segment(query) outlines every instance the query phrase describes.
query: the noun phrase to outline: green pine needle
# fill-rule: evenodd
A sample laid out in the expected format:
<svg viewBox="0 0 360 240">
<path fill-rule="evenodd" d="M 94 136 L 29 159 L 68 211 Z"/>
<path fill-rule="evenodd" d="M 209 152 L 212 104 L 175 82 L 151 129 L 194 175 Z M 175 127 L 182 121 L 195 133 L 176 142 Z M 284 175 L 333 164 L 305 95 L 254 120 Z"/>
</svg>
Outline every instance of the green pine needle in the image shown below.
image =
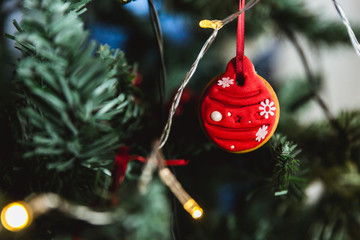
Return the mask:
<svg viewBox="0 0 360 240">
<path fill-rule="evenodd" d="M 79 16 L 88 0 L 82 1 L 40 0 L 25 0 L 24 5 L 24 17 L 21 23 L 16 26 L 20 31 L 14 35 L 16 46 L 22 53 L 16 72 L 15 90 L 14 94 L 17 98 L 17 106 L 19 119 L 23 130 L 18 138 L 24 147 L 23 157 L 28 162 L 39 165 L 39 169 L 48 169 L 47 174 L 67 172 L 72 174 L 63 175 L 70 179 L 90 174 L 83 172 L 88 171 L 103 175 L 101 181 L 109 182 L 109 176 L 102 174 L 111 170 L 117 149 L 132 133 L 143 111 L 136 102 L 137 91 L 133 84 L 134 75 L 131 67 L 127 64 L 124 54 L 118 50 L 112 50 L 107 46 L 102 46 L 97 50 L 95 44 L 88 41 L 88 32 L 84 30 L 84 25 Z M 56 188 L 66 187 L 61 181 L 67 181 L 66 177 L 61 180 L 54 178 Z M 133 128 L 126 129 L 126 124 L 131 122 Z M 101 185 L 95 181 L 90 188 Z"/>
<path fill-rule="evenodd" d="M 276 197 L 277 196 L 286 195 L 291 188 L 297 181 L 298 177 L 295 177 L 299 170 L 300 162 L 296 157 L 302 150 L 297 149 L 297 145 L 289 141 L 287 141 L 286 136 L 282 136 L 276 133 L 272 138 L 273 157 L 276 162 L 273 175 L 273 184 Z"/>
</svg>

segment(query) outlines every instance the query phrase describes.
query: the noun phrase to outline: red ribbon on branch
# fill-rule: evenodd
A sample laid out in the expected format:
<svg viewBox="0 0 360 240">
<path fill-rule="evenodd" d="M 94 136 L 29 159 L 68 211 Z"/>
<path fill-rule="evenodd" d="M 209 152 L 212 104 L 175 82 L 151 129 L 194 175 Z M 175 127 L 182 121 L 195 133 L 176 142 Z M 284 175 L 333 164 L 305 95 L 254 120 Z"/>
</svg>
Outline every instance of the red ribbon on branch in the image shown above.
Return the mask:
<svg viewBox="0 0 360 240">
<path fill-rule="evenodd" d="M 111 192 L 115 192 L 123 181 L 125 177 L 127 166 L 129 161 L 131 161 L 136 160 L 144 163 L 148 161 L 145 157 L 134 155 L 130 155 L 129 148 L 126 146 L 121 146 L 118 151 L 115 157 L 115 162 L 113 178 L 113 183 L 110 189 Z M 189 161 L 182 159 L 175 159 L 171 160 L 166 160 L 165 162 L 166 166 L 182 166 L 186 165 L 190 162 Z"/>
</svg>

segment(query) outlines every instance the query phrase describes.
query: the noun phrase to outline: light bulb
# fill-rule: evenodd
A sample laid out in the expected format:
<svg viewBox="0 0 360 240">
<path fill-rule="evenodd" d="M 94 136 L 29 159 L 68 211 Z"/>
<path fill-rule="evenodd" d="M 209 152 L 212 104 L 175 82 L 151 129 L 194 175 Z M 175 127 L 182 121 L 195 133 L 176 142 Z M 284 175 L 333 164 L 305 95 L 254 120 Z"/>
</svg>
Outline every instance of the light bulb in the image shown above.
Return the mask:
<svg viewBox="0 0 360 240">
<path fill-rule="evenodd" d="M 25 205 L 24 203 L 18 202 L 14 202 L 4 207 L 1 213 L 1 222 L 2 224 L 7 230 L 12 231 L 17 231 L 21 230 L 26 227 L 31 223 L 31 213 L 30 208 Z"/>
<path fill-rule="evenodd" d="M 190 198 L 187 202 L 183 204 L 184 209 L 191 214 L 191 216 L 195 219 L 199 219 L 203 214 L 203 209 L 196 203 L 194 199 Z"/>
<path fill-rule="evenodd" d="M 192 211 L 192 213 L 191 214 L 194 219 L 197 219 L 201 217 L 203 213 L 203 210 L 201 208 L 197 207 L 195 207 Z"/>
<path fill-rule="evenodd" d="M 181 185 L 176 178 L 168 168 L 162 167 L 159 171 L 159 175 L 162 181 L 167 185 L 177 198 L 183 206 L 186 211 L 195 219 L 196 219 L 200 218 L 203 214 L 203 210 L 202 209 L 190 195 L 183 189 Z"/>
<path fill-rule="evenodd" d="M 219 29 L 223 27 L 223 22 L 219 20 L 203 20 L 199 22 L 199 26 L 202 28 L 210 28 L 214 29 L 218 28 Z"/>
</svg>

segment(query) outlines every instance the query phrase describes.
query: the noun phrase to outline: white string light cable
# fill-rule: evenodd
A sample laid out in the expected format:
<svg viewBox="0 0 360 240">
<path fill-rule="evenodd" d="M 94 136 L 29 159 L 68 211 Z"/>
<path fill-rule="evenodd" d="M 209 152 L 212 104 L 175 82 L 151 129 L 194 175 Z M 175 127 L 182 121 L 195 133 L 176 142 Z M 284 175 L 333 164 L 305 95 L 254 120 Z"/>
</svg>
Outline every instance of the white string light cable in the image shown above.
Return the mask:
<svg viewBox="0 0 360 240">
<path fill-rule="evenodd" d="M 237 18 L 240 14 L 256 5 L 261 0 L 250 0 L 245 6 L 244 8 L 222 20 L 203 20 L 198 24 L 203 28 L 213 28 L 214 30 L 203 46 L 196 59 L 187 73 L 181 85 L 177 91 L 172 102 L 167 122 L 163 130 L 162 134 L 160 138 L 160 142 L 159 149 L 163 148 L 168 139 L 170 132 L 174 115 L 178 106 L 184 89 L 192 77 L 195 72 L 200 61 L 211 45 L 215 39 L 219 30 L 224 26 Z"/>
<path fill-rule="evenodd" d="M 350 23 L 347 18 L 341 6 L 336 0 L 332 0 L 337 11 L 342 21 L 346 27 L 348 32 L 349 37 L 354 48 L 358 56 L 360 57 L 360 45 L 351 27 Z"/>
<path fill-rule="evenodd" d="M 24 201 L 11 203 L 4 207 L 1 213 L 1 223 L 3 227 L 10 231 L 16 232 L 21 230 L 30 225 L 33 219 L 52 210 L 57 210 L 73 218 L 87 222 L 94 225 L 105 225 L 110 224 L 117 220 L 120 220 L 126 216 L 124 209 L 119 209 L 115 211 L 109 211 L 103 212 L 95 211 L 85 206 L 74 204 L 53 193 L 44 193 L 46 194 L 41 194 L 30 197 Z"/>
<path fill-rule="evenodd" d="M 161 151 L 158 147 L 160 142 L 156 142 L 154 145 L 152 153 L 151 153 L 147 163 L 144 168 L 139 180 L 138 185 L 140 192 L 144 194 L 148 191 L 147 188 L 148 185 L 152 179 L 153 173 L 158 168 L 158 173 L 160 178 L 164 184 L 168 187 L 179 201 L 187 212 L 195 219 L 200 218 L 203 214 L 203 210 L 198 204 L 183 188 L 180 183 L 176 178 L 169 168 L 165 167 L 165 160 Z"/>
</svg>

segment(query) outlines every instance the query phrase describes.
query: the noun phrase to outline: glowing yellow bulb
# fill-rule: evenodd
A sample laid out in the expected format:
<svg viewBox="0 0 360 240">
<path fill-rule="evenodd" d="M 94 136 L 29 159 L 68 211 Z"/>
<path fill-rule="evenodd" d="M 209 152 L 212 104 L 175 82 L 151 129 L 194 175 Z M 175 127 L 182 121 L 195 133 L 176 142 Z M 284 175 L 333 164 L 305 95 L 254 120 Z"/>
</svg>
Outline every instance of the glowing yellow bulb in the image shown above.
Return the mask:
<svg viewBox="0 0 360 240">
<path fill-rule="evenodd" d="M 201 207 L 196 203 L 194 199 L 190 198 L 185 204 L 183 204 L 184 209 L 191 214 L 191 215 L 194 219 L 198 219 L 199 218 L 203 215 L 203 211 Z"/>
<path fill-rule="evenodd" d="M 199 22 L 199 26 L 202 28 L 210 28 L 214 29 L 217 28 L 219 29 L 223 27 L 223 22 L 219 20 L 203 20 Z"/>
<path fill-rule="evenodd" d="M 202 209 L 198 207 L 194 207 L 194 209 L 193 209 L 191 214 L 194 219 L 197 219 L 201 217 L 203 213 L 203 210 Z"/>
<path fill-rule="evenodd" d="M 31 220 L 31 214 L 29 210 L 24 204 L 19 202 L 15 202 L 8 205 L 2 210 L 1 215 L 1 221 L 3 226 L 7 229 L 11 231 L 18 231 L 24 228 L 30 224 Z"/>
</svg>

